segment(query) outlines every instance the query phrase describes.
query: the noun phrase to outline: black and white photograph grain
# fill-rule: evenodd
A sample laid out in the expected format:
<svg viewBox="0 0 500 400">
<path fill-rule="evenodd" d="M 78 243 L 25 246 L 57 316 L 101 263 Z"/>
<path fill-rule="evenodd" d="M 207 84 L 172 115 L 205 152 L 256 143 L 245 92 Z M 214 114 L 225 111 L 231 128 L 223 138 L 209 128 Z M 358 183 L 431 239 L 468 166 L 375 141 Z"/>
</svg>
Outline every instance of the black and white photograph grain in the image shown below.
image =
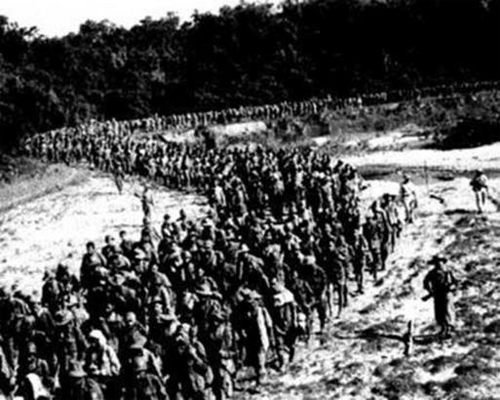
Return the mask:
<svg viewBox="0 0 500 400">
<path fill-rule="evenodd" d="M 500 0 L 0 0 L 0 400 L 500 400 Z"/>
</svg>

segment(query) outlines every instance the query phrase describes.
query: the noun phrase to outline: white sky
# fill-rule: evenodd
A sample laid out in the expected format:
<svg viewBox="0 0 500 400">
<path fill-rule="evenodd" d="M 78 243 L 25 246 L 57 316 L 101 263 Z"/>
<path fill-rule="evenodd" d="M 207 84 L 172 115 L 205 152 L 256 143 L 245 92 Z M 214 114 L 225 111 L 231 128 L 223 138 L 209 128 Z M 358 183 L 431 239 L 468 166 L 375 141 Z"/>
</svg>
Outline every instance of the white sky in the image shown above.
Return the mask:
<svg viewBox="0 0 500 400">
<path fill-rule="evenodd" d="M 157 18 L 165 16 L 168 11 L 176 12 L 182 20 L 188 20 L 196 9 L 201 12 L 209 11 L 217 12 L 222 5 L 238 5 L 241 0 L 0 0 L 0 15 L 6 15 L 11 22 L 17 22 L 20 26 L 27 27 L 36 26 L 41 34 L 48 36 L 61 36 L 67 33 L 77 31 L 81 23 L 89 20 L 100 21 L 106 19 L 120 26 L 130 27 L 147 16 Z M 261 3 L 266 2 L 277 3 L 277 0 L 256 0 Z"/>
</svg>

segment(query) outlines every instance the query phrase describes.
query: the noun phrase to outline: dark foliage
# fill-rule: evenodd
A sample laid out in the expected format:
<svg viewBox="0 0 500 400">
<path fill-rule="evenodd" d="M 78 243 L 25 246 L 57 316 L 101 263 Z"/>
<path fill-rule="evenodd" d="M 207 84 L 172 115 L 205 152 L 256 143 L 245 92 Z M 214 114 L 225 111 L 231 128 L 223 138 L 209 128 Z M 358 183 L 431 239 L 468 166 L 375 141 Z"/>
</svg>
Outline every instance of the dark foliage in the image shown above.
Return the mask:
<svg viewBox="0 0 500 400">
<path fill-rule="evenodd" d="M 269 5 L 241 4 L 233 8 L 223 7 L 218 14 L 195 14 L 191 22 L 182 25 L 173 13 L 155 21 L 148 17 L 129 30 L 105 22 L 84 22 L 78 33 L 59 38 L 48 38 L 38 35 L 35 28 L 22 28 L 0 15 L 0 142 L 3 148 L 11 145 L 22 135 L 97 118 L 135 118 L 149 115 L 302 99 L 315 96 L 338 95 L 461 81 L 496 79 L 500 77 L 500 0 L 389 0 L 385 1 L 311 0 L 300 2 L 286 0 L 275 13 Z"/>
<path fill-rule="evenodd" d="M 433 145 L 441 149 L 450 149 L 471 148 L 493 143 L 498 141 L 500 138 L 500 118 L 490 117 L 486 117 L 481 119 L 473 118 L 468 118 L 460 121 L 454 126 L 448 128 L 441 132 L 440 133 L 437 143 Z"/>
</svg>

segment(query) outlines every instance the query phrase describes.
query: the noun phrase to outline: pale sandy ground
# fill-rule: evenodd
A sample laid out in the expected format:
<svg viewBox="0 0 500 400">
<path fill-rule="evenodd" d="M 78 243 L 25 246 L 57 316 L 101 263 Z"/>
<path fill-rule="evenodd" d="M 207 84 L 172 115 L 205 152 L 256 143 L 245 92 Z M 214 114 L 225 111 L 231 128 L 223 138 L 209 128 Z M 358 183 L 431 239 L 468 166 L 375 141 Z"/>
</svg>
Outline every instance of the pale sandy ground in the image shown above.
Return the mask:
<svg viewBox="0 0 500 400">
<path fill-rule="evenodd" d="M 500 166 L 500 143 L 496 143 L 491 145 L 468 149 L 442 151 L 429 149 L 419 149 L 399 151 L 381 151 L 361 156 L 346 157 L 345 161 L 349 162 L 355 165 L 380 165 L 408 167 L 422 167 L 425 165 L 434 168 L 452 169 L 460 171 L 471 171 L 478 168 L 489 169 L 498 169 Z"/>
<path fill-rule="evenodd" d="M 112 234 L 117 240 L 119 231 L 123 229 L 129 232 L 130 239 L 138 239 L 143 216 L 140 199 L 133 194 L 142 192 L 142 185 L 136 180 L 126 183 L 123 194 L 119 195 L 113 180 L 106 176 L 86 170 L 86 177 L 78 184 L 68 185 L 48 194 L 20 204 L 0 214 L 0 269 L 1 283 L 9 285 L 16 282 L 27 291 L 40 288 L 43 272 L 48 268 L 54 268 L 59 262 L 64 261 L 76 272 L 87 241 L 95 241 L 99 248 L 103 246 L 105 234 Z M 154 194 L 155 205 L 153 215 L 155 226 L 159 226 L 166 212 L 177 218 L 182 207 L 191 217 L 202 208 L 205 200 L 197 196 L 168 191 L 157 187 Z"/>
</svg>

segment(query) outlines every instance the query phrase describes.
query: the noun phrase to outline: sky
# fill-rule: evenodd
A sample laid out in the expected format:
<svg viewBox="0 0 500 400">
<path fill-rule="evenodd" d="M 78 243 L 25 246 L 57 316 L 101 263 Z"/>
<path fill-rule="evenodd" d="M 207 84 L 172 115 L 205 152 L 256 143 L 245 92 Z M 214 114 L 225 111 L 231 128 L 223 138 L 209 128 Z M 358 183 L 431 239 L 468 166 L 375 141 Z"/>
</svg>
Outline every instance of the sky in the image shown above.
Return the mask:
<svg viewBox="0 0 500 400">
<path fill-rule="evenodd" d="M 201 12 L 209 11 L 216 12 L 224 5 L 238 5 L 241 0 L 0 0 L 0 14 L 8 17 L 9 21 L 16 22 L 21 26 L 26 27 L 36 26 L 41 34 L 51 37 L 64 35 L 70 32 L 76 32 L 81 24 L 87 20 L 101 21 L 106 19 L 120 26 L 130 27 L 147 16 L 157 18 L 165 16 L 168 11 L 173 11 L 180 17 L 182 21 L 189 20 L 195 9 Z M 278 0 L 257 0 L 253 2 L 267 2 L 276 3 Z"/>
</svg>

